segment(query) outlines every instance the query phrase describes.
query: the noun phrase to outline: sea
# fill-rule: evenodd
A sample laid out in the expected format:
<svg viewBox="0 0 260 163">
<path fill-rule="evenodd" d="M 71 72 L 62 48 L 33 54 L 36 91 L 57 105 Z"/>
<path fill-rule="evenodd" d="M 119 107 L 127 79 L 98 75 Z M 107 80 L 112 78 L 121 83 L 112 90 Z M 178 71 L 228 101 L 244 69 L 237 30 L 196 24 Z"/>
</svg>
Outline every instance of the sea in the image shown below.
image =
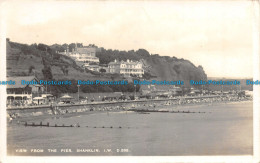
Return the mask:
<svg viewBox="0 0 260 163">
<path fill-rule="evenodd" d="M 160 112 L 140 113 L 127 111 L 111 112 L 100 112 L 92 114 L 78 115 L 60 118 L 46 118 L 40 121 L 44 124 L 49 122 L 50 126 L 56 125 L 60 126 L 64 124 L 66 126 L 73 125 L 76 127 L 34 127 L 15 124 L 12 123 L 7 126 L 7 149 L 8 155 L 27 156 L 187 156 L 204 155 L 208 156 L 213 155 L 253 155 L 253 104 L 250 100 L 249 102 L 241 102 L 214 104 L 178 106 L 169 106 L 169 111 L 179 111 L 179 113 Z M 34 119 L 35 125 L 41 122 Z"/>
</svg>

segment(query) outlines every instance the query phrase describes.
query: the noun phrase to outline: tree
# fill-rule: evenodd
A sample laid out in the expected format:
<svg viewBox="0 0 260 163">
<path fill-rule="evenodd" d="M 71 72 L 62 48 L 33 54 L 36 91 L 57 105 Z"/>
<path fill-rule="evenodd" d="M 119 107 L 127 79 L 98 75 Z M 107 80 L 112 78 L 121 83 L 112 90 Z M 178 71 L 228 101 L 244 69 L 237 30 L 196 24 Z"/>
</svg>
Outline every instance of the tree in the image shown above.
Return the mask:
<svg viewBox="0 0 260 163">
<path fill-rule="evenodd" d="M 30 76 L 31 72 L 32 73 L 35 68 L 35 67 L 31 65 L 32 66 L 30 66 L 28 71 L 30 72 L 28 72 Z"/>
<path fill-rule="evenodd" d="M 51 69 L 48 65 L 48 68 L 46 65 L 42 70 L 42 71 L 44 78 L 44 79 L 49 80 L 51 80 L 53 78 L 52 74 Z"/>
<path fill-rule="evenodd" d="M 105 73 L 107 71 L 105 69 L 101 68 L 100 71 L 101 73 Z"/>
<path fill-rule="evenodd" d="M 49 45 L 41 44 L 42 43 L 38 44 L 37 48 L 42 51 L 45 51 L 51 49 L 47 46 Z"/>
<path fill-rule="evenodd" d="M 133 83 L 129 83 L 127 86 L 127 91 L 130 92 L 135 92 L 136 90 L 136 85 L 135 87 Z"/>
<path fill-rule="evenodd" d="M 178 74 L 180 74 L 181 71 L 179 63 L 178 66 L 176 63 L 173 67 L 174 71 Z"/>
<path fill-rule="evenodd" d="M 68 75 L 69 70 L 67 68 L 65 71 L 66 76 L 67 75 Z"/>
<path fill-rule="evenodd" d="M 136 51 L 136 55 L 137 54 L 141 56 L 146 58 L 147 56 L 147 59 L 150 55 L 148 51 L 144 49 L 140 49 Z"/>
</svg>

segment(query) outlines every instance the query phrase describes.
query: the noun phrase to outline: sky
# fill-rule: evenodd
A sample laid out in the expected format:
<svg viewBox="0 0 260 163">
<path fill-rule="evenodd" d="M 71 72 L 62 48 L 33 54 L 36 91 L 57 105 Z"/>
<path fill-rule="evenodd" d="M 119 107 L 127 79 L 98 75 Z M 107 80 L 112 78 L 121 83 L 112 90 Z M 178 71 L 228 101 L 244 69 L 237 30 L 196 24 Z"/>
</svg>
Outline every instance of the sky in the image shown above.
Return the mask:
<svg viewBox="0 0 260 163">
<path fill-rule="evenodd" d="M 253 34 L 255 34 L 252 27 L 254 20 L 252 2 L 248 1 L 161 1 L 136 1 L 132 2 L 120 1 L 91 1 L 87 2 L 77 1 L 68 1 L 24 2 L 20 3 L 11 1 L 4 4 L 1 21 L 5 23 L 6 27 L 6 35 L 11 41 L 28 44 L 37 43 L 42 43 L 50 45 L 54 44 L 73 43 L 93 44 L 107 49 L 130 50 L 137 50 L 141 48 L 148 50 L 152 54 L 158 54 L 164 56 L 173 56 L 189 60 L 197 66 L 201 64 L 208 77 L 238 77 L 240 78 L 253 76 Z"/>
</svg>

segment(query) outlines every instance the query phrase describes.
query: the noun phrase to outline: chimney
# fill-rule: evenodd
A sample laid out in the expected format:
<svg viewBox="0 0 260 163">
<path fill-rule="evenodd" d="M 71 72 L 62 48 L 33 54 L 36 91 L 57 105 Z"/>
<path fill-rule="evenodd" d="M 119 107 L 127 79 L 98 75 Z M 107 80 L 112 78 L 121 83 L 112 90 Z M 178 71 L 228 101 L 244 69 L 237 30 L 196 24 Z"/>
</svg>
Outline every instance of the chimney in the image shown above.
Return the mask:
<svg viewBox="0 0 260 163">
<path fill-rule="evenodd" d="M 129 63 L 129 59 L 127 59 L 128 64 Z"/>
<path fill-rule="evenodd" d="M 114 61 L 115 62 L 117 62 L 116 58 Z"/>
</svg>

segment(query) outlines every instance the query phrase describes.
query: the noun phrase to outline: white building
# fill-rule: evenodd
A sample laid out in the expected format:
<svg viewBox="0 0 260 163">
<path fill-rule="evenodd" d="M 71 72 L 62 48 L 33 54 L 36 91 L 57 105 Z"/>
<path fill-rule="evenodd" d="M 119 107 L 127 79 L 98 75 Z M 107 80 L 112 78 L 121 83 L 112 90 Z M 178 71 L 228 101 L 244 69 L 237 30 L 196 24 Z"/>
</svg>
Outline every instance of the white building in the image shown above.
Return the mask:
<svg viewBox="0 0 260 163">
<path fill-rule="evenodd" d="M 100 66 L 98 65 L 89 65 L 87 66 L 86 67 L 86 68 L 92 71 L 94 71 L 99 72 L 100 68 Z"/>
<path fill-rule="evenodd" d="M 89 65 L 89 63 L 99 63 L 99 58 L 96 57 L 96 53 L 98 50 L 98 48 L 90 46 L 84 47 L 79 47 L 78 49 L 77 45 L 74 51 L 73 49 L 72 52 L 69 52 L 68 46 L 66 51 L 65 49 L 65 52 L 61 52 L 60 54 L 66 55 L 74 59 L 79 66 L 85 67 Z"/>
<path fill-rule="evenodd" d="M 108 65 L 108 69 L 109 71 L 107 72 L 111 73 L 115 73 L 124 74 L 126 76 L 135 75 L 141 77 L 143 76 L 144 72 L 144 71 L 142 67 L 142 63 L 138 61 L 133 61 L 129 60 L 125 61 L 119 61 L 115 60 L 114 62 L 110 62 Z"/>
<path fill-rule="evenodd" d="M 7 85 L 7 90 L 6 88 L 7 94 L 7 105 L 18 104 L 20 105 L 31 104 L 32 102 L 33 97 L 37 97 L 44 93 L 45 91 L 45 89 L 43 85 L 36 84 L 22 83 L 23 80 L 29 82 L 38 82 L 39 84 L 39 80 L 34 76 L 16 76 L 12 77 L 7 77 L 7 80 L 10 80 L 15 82 L 15 84 L 13 85 Z"/>
</svg>

